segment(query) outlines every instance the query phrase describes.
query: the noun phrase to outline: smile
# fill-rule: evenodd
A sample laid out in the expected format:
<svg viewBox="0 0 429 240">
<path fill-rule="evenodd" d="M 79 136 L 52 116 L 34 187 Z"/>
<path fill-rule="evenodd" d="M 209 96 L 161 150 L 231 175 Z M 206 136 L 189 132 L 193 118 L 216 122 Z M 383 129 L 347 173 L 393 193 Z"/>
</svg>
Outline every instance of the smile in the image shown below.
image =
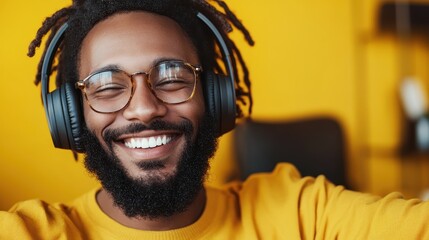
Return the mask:
<svg viewBox="0 0 429 240">
<path fill-rule="evenodd" d="M 153 148 L 167 144 L 172 140 L 172 136 L 162 135 L 160 136 L 151 137 L 147 137 L 129 138 L 124 140 L 124 143 L 126 147 L 134 149 L 139 148 L 145 149 L 152 148 Z"/>
</svg>

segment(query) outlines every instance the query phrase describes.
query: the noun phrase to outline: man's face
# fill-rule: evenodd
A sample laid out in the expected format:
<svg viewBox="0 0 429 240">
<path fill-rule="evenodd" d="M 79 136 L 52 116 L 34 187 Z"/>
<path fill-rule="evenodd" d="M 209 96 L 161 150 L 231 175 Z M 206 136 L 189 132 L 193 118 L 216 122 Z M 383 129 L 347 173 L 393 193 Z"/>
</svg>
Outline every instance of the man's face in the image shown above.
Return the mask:
<svg viewBox="0 0 429 240">
<path fill-rule="evenodd" d="M 164 104 L 153 95 L 144 81 L 146 76 L 140 74 L 135 77 L 135 91 L 130 103 L 121 110 L 114 113 L 96 113 L 85 100 L 83 106 L 86 125 L 83 138 L 87 156 L 85 162 L 88 169 L 96 175 L 104 187 L 112 196 L 116 205 L 122 208 L 127 216 L 155 217 L 168 216 L 186 209 L 201 189 L 208 166 L 208 160 L 214 153 L 216 146 L 212 119 L 204 114 L 205 110 L 201 84 L 198 79 L 194 96 L 188 101 L 178 104 Z M 115 66 L 129 73 L 148 71 L 157 61 L 169 59 L 180 60 L 195 65 L 199 64 L 196 52 L 187 36 L 175 22 L 168 18 L 145 12 L 133 12 L 114 15 L 94 26 L 83 41 L 80 56 L 79 75 L 81 79 L 100 69 Z M 129 148 L 131 141 L 152 141 L 165 136 L 168 140 L 147 148 Z"/>
<path fill-rule="evenodd" d="M 161 120 L 177 124 L 184 120 L 189 120 L 194 128 L 193 138 L 204 113 L 204 102 L 200 83 L 197 83 L 197 88 L 194 97 L 187 102 L 175 105 L 161 103 L 150 91 L 145 82 L 146 75 L 137 75 L 135 79 L 135 93 L 129 105 L 120 111 L 115 113 L 104 114 L 93 111 L 85 101 L 83 108 L 86 124 L 89 130 L 93 132 L 107 151 L 113 151 L 131 178 L 146 180 L 153 178 L 164 179 L 174 174 L 177 166 L 178 160 L 185 146 L 185 138 L 183 133 L 173 130 L 165 130 L 161 131 L 151 130 L 134 133 L 128 133 L 125 129 L 134 123 L 149 125 L 155 120 Z M 79 75 L 81 79 L 98 70 L 110 66 L 116 66 L 129 73 L 147 71 L 157 62 L 164 59 L 182 60 L 198 66 L 198 60 L 196 52 L 189 39 L 177 23 L 166 17 L 145 12 L 133 12 L 115 15 L 99 23 L 91 30 L 83 41 L 80 56 L 80 68 Z M 167 144 L 151 148 L 130 148 L 125 144 L 132 141 L 145 139 L 151 141 L 152 136 L 155 140 L 165 137 L 172 140 Z M 114 130 L 121 132 L 112 142 L 106 142 L 105 133 Z"/>
</svg>

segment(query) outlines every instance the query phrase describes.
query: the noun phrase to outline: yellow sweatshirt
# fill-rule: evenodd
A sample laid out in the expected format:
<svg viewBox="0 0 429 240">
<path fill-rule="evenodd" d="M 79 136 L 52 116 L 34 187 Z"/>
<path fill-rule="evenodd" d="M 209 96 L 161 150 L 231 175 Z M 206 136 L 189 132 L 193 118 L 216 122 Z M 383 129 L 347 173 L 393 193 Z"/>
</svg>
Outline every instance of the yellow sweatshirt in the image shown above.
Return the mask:
<svg viewBox="0 0 429 240">
<path fill-rule="evenodd" d="M 206 187 L 207 200 L 206 207 L 201 217 L 193 224 L 184 228 L 167 231 L 143 231 L 126 227 L 109 218 L 98 206 L 95 199 L 96 189 L 68 204 L 50 204 L 37 200 L 32 200 L 18 203 L 7 212 L 0 212 L 0 239 L 41 239 L 45 240 L 52 239 L 128 239 L 218 239 L 222 240 L 237 239 L 249 240 L 254 239 L 429 239 L 429 202 L 422 202 L 416 199 L 406 201 L 402 199 L 400 194 L 393 193 L 383 198 L 346 190 L 342 187 L 332 185 L 322 176 L 315 179 L 307 177 L 301 178 L 295 168 L 288 164 L 280 164 L 273 173 L 252 175 L 245 183 L 233 183 L 221 188 Z"/>
</svg>

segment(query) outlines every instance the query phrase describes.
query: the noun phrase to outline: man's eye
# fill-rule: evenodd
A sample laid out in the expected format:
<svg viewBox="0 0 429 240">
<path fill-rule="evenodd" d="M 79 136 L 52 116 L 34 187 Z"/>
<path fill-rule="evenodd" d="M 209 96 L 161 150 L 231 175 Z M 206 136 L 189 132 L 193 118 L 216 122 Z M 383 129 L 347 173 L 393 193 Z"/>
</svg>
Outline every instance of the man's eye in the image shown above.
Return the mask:
<svg viewBox="0 0 429 240">
<path fill-rule="evenodd" d="M 193 86 L 192 82 L 183 79 L 175 78 L 173 79 L 167 79 L 157 82 L 155 86 L 154 87 L 155 90 L 171 91 L 175 91 L 184 88 L 188 88 Z"/>
<path fill-rule="evenodd" d="M 110 85 L 105 85 L 97 87 L 93 92 L 92 95 L 94 95 L 94 97 L 103 98 L 107 98 L 114 97 L 123 93 L 127 92 L 127 86 L 116 84 L 108 84 Z"/>
</svg>

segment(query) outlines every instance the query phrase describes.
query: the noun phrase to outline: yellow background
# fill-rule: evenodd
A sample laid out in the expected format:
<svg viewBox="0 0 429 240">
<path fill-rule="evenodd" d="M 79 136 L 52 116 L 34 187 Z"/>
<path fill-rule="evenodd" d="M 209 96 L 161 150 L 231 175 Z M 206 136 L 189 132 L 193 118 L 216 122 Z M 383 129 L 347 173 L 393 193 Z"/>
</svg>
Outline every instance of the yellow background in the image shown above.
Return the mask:
<svg viewBox="0 0 429 240">
<path fill-rule="evenodd" d="M 412 161 L 401 159 L 397 153 L 400 142 L 402 123 L 401 107 L 398 97 L 398 87 L 401 79 L 399 62 L 401 46 L 392 34 L 381 34 L 377 28 L 377 16 L 381 0 L 332 0 L 326 1 L 292 0 L 245 1 L 237 0 L 225 0 L 251 32 L 256 42 L 255 47 L 251 48 L 244 44 L 242 36 L 234 31 L 233 36 L 239 45 L 251 71 L 254 97 L 254 118 L 266 120 L 285 120 L 322 115 L 336 117 L 345 129 L 347 142 L 348 176 L 351 185 L 358 190 L 381 194 L 397 190 L 402 191 L 412 197 L 418 195 L 421 189 L 429 187 L 429 160 L 424 156 L 412 157 Z M 1 92 L 0 97 L 1 120 L 0 129 L 0 209 L 7 209 L 15 202 L 31 198 L 41 198 L 51 202 L 70 200 L 98 184 L 84 169 L 81 161 L 76 163 L 70 151 L 55 149 L 52 144 L 40 98 L 40 88 L 34 86 L 33 81 L 40 55 L 40 50 L 34 59 L 26 57 L 27 48 L 44 18 L 70 2 L 63 0 L 48 0 L 26 1 L 4 0 L 0 3 L 0 67 Z M 219 151 L 214 159 L 209 181 L 216 184 L 223 182 L 234 170 L 230 133 L 222 138 Z M 414 37 L 409 48 L 413 64 L 410 73 L 418 78 L 427 89 L 429 75 L 428 68 L 428 40 L 423 37 Z"/>
</svg>

